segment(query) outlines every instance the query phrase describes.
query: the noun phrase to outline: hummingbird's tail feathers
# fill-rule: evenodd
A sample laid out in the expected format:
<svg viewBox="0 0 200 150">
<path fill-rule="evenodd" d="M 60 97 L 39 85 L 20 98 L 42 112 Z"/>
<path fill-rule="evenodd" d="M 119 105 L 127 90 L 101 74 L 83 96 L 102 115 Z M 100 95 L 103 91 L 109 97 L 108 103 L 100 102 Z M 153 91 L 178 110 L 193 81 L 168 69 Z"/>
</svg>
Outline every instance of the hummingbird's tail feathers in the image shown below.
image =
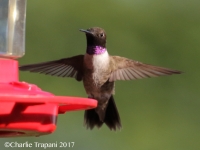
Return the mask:
<svg viewBox="0 0 200 150">
<path fill-rule="evenodd" d="M 93 129 L 96 125 L 99 129 L 104 123 L 111 129 L 109 130 L 114 130 L 121 129 L 122 126 L 121 125 L 120 117 L 115 103 L 114 100 L 113 95 L 112 95 L 109 100 L 108 103 L 105 114 L 104 122 L 103 120 L 102 122 L 98 114 L 95 109 L 86 110 L 84 116 L 84 123 L 87 129 Z"/>
<path fill-rule="evenodd" d="M 116 105 L 112 94 L 111 97 L 110 97 L 106 111 L 105 117 L 104 121 L 106 125 L 111 129 L 109 130 L 114 130 L 121 129 L 121 127 L 122 127 L 120 118 Z"/>
<path fill-rule="evenodd" d="M 84 125 L 85 125 L 87 129 L 93 129 L 95 125 L 96 126 L 99 128 L 103 125 L 103 124 L 102 120 L 101 122 L 98 115 L 95 110 L 96 109 L 88 109 L 90 110 L 86 110 L 84 116 Z"/>
</svg>

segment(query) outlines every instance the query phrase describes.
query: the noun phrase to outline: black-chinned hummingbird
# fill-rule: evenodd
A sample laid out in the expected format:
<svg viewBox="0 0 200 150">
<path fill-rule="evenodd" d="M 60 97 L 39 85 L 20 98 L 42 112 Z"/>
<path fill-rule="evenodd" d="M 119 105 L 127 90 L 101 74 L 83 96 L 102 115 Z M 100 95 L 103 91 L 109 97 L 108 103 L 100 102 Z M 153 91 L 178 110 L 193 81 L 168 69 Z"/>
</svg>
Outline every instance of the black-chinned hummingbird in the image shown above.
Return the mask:
<svg viewBox="0 0 200 150">
<path fill-rule="evenodd" d="M 79 81 L 83 81 L 83 84 L 88 97 L 94 99 L 98 101 L 98 106 L 94 109 L 86 110 L 84 116 L 84 123 L 88 129 L 93 129 L 96 125 L 99 129 L 104 123 L 112 130 L 120 129 L 122 127 L 119 114 L 113 97 L 114 93 L 114 82 L 118 80 L 125 80 L 140 79 L 150 77 L 156 77 L 165 75 L 180 74 L 181 72 L 176 70 L 145 64 L 138 61 L 132 60 L 124 57 L 116 56 L 110 56 L 106 48 L 106 32 L 101 28 L 97 27 L 93 27 L 86 30 L 79 29 L 86 34 L 87 42 L 87 46 L 85 55 L 79 55 L 68 58 L 61 59 L 47 62 L 40 63 L 21 66 L 19 68 L 20 70 L 25 71 L 36 72 L 54 76 L 63 77 L 72 77 Z"/>
</svg>

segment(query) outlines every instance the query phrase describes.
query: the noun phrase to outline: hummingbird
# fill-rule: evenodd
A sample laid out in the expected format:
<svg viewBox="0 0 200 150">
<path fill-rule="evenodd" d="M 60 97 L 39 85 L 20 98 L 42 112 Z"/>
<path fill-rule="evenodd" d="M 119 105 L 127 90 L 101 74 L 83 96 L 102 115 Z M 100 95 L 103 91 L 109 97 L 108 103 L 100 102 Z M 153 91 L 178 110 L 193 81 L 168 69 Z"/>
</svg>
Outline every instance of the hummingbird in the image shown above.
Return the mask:
<svg viewBox="0 0 200 150">
<path fill-rule="evenodd" d="M 112 130 L 116 130 L 122 128 L 120 117 L 113 97 L 115 90 L 115 81 L 120 80 L 133 80 L 145 78 L 176 74 L 180 74 L 180 71 L 151 65 L 140 62 L 123 57 L 117 56 L 111 56 L 108 52 L 106 46 L 106 34 L 105 30 L 99 27 L 93 27 L 86 30 L 80 28 L 80 31 L 85 33 L 87 41 L 86 53 L 83 55 L 79 55 L 67 58 L 45 62 L 39 63 L 20 66 L 19 69 L 22 71 L 27 71 L 41 73 L 43 74 L 61 77 L 70 77 L 74 78 L 78 81 L 83 81 L 83 84 L 88 97 L 94 99 L 98 101 L 97 107 L 93 109 L 85 110 L 84 117 L 84 124 L 87 129 L 92 129 L 95 127 L 100 128 L 104 123 Z"/>
</svg>

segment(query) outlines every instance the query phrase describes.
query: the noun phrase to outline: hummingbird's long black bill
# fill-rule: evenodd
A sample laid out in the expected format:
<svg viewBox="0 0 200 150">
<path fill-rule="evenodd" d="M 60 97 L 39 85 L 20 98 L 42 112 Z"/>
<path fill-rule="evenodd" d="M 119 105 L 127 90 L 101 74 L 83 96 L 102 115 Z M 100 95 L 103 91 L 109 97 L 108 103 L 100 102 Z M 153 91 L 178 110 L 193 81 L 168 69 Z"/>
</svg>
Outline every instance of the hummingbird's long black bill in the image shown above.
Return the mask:
<svg viewBox="0 0 200 150">
<path fill-rule="evenodd" d="M 93 34 L 93 33 L 87 30 L 81 29 L 79 29 L 79 31 L 84 32 L 89 34 Z"/>
</svg>

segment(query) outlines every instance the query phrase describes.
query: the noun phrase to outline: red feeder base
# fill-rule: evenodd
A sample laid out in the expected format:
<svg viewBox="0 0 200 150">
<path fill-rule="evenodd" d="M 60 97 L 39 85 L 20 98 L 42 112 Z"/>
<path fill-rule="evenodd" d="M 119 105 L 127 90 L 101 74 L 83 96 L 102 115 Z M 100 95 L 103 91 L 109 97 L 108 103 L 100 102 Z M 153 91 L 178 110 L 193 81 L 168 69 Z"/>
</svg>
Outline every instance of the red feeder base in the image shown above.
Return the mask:
<svg viewBox="0 0 200 150">
<path fill-rule="evenodd" d="M 67 111 L 81 110 L 95 108 L 97 105 L 97 101 L 92 99 L 72 97 L 58 96 L 54 96 L 53 94 L 43 91 L 35 85 L 22 82 L 18 82 L 18 62 L 14 60 L 6 59 L 0 59 L 0 66 L 1 70 L 0 75 L 0 137 L 34 136 L 38 136 L 51 133 L 55 131 L 56 127 L 57 115 L 65 113 Z"/>
</svg>

